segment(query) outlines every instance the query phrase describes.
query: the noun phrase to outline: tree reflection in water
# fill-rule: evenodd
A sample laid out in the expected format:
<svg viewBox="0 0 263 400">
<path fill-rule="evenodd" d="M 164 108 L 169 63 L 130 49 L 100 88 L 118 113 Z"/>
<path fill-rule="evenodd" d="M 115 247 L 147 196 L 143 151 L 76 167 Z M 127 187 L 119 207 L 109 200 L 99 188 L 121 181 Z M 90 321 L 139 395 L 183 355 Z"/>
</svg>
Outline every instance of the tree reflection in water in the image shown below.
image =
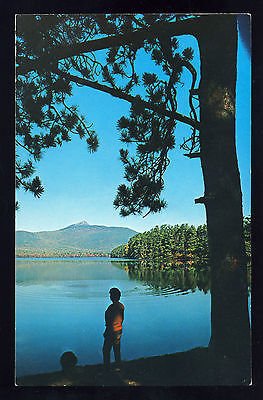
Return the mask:
<svg viewBox="0 0 263 400">
<path fill-rule="evenodd" d="M 160 264 L 152 263 L 148 263 L 147 266 L 143 263 L 132 261 L 111 261 L 112 265 L 124 269 L 127 273 L 130 279 L 135 280 L 142 281 L 154 290 L 155 294 L 163 294 L 167 291 L 172 292 L 178 292 L 182 294 L 186 294 L 189 292 L 194 292 L 197 290 L 203 291 L 206 295 L 210 290 L 210 267 L 201 267 L 201 268 L 189 266 L 184 266 L 174 269 L 164 269 Z M 248 290 L 250 294 L 250 270 L 248 273 Z"/>
<path fill-rule="evenodd" d="M 130 279 L 142 281 L 148 285 L 157 293 L 163 294 L 164 290 L 175 292 L 187 293 L 188 292 L 193 292 L 197 289 L 206 293 L 210 290 L 210 273 L 209 268 L 195 269 L 197 268 L 188 268 L 168 269 L 166 270 L 158 268 L 158 265 L 154 264 L 148 264 L 147 267 L 142 267 L 142 264 L 137 262 L 111 261 L 114 266 L 125 269 Z"/>
</svg>

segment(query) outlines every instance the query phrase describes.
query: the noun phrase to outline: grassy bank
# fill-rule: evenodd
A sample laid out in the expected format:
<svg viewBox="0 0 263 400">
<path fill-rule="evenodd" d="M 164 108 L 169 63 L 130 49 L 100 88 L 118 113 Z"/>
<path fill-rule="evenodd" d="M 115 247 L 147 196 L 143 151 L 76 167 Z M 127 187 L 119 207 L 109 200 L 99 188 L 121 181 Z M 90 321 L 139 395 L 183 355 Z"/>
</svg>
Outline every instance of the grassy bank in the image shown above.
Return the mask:
<svg viewBox="0 0 263 400">
<path fill-rule="evenodd" d="M 105 372 L 101 364 L 97 365 L 77 366 L 69 373 L 65 373 L 61 371 L 22 377 L 17 379 L 17 384 L 23 386 L 186 386 L 190 385 L 197 386 L 222 385 L 246 385 L 250 382 L 243 380 L 249 369 L 246 365 L 242 372 L 240 364 L 224 359 L 215 361 L 207 348 L 197 348 L 189 351 L 168 355 L 158 356 L 123 362 L 120 371 L 115 371 L 114 368 L 109 372 Z"/>
</svg>

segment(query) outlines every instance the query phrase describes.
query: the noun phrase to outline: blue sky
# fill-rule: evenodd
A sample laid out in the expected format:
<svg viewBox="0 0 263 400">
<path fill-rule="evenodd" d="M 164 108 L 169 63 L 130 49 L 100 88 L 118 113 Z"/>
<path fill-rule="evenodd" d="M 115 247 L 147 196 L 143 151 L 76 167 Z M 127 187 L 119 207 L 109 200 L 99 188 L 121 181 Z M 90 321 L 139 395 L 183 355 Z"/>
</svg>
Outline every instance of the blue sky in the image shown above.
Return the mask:
<svg viewBox="0 0 263 400">
<path fill-rule="evenodd" d="M 118 211 L 112 206 L 117 187 L 120 183 L 124 183 L 122 163 L 119 159 L 119 149 L 124 146 L 120 141 L 116 126 L 117 120 L 123 115 L 128 115 L 129 109 L 129 104 L 122 100 L 113 98 L 108 94 L 99 92 L 89 88 L 74 87 L 71 103 L 79 106 L 80 112 L 86 116 L 88 122 L 94 122 L 94 126 L 99 138 L 100 146 L 97 152 L 92 154 L 88 152 L 86 143 L 77 137 L 73 137 L 71 142 L 63 144 L 61 148 L 49 149 L 45 152 L 40 162 L 36 164 L 38 174 L 41 178 L 46 190 L 39 200 L 21 190 L 17 192 L 17 199 L 20 204 L 20 208 L 16 214 L 16 229 L 32 231 L 55 230 L 80 221 L 85 220 L 90 224 L 129 227 L 140 232 L 150 229 L 156 225 L 187 223 L 197 225 L 205 223 L 205 213 L 204 206 L 194 204 L 194 199 L 203 195 L 203 182 L 200 163 L 199 159 L 189 159 L 183 156 L 184 151 L 179 148 L 183 137 L 188 135 L 190 131 L 186 125 L 178 122 L 176 130 L 176 147 L 170 154 L 171 162 L 165 175 L 165 189 L 162 195 L 169 204 L 161 213 L 150 215 L 145 218 L 138 216 L 120 217 Z M 238 51 L 237 110 L 237 148 L 243 196 L 243 207 L 244 215 L 250 215 L 250 150 L 251 118 L 250 105 L 251 75 L 250 56 L 247 49 L 242 40 L 239 40 Z M 189 77 L 187 72 L 183 75 L 184 87 L 178 87 L 178 112 L 188 114 L 188 108 L 185 100 L 188 92 Z M 195 65 L 198 70 L 198 53 L 195 40 L 188 36 L 178 38 L 183 48 L 192 45 L 196 54 Z M 138 67 L 141 71 L 156 72 L 146 56 L 141 54 L 138 60 Z"/>
</svg>

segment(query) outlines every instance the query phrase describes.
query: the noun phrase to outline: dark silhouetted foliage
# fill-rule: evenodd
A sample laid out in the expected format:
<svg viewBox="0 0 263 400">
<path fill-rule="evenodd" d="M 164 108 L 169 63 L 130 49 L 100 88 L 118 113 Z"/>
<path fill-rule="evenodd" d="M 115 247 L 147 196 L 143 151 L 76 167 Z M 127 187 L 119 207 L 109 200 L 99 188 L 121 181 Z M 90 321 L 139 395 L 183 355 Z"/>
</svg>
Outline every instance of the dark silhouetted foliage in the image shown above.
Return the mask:
<svg viewBox="0 0 263 400">
<path fill-rule="evenodd" d="M 176 85 L 180 83 L 181 75 L 184 67 L 188 68 L 193 57 L 193 50 L 187 47 L 179 52 L 177 38 L 167 39 L 164 33 L 159 39 L 154 32 L 146 39 L 143 33 L 132 40 L 122 39 L 141 30 L 146 33 L 159 27 L 166 27 L 180 19 L 173 14 L 137 15 L 112 14 L 100 15 L 58 15 L 17 15 L 17 42 L 16 129 L 17 161 L 16 165 L 17 181 L 17 188 L 23 187 L 38 197 L 45 191 L 38 176 L 33 178 L 35 171 L 33 161 L 39 161 L 44 150 L 53 147 L 62 146 L 63 142 L 70 142 L 73 134 L 85 139 L 90 152 L 96 151 L 99 144 L 98 138 L 91 124 L 86 123 L 86 117 L 80 115 L 77 107 L 69 104 L 69 99 L 72 95 L 72 86 L 74 82 L 94 87 L 99 90 L 106 91 L 131 103 L 130 115 L 121 117 L 117 124 L 121 140 L 124 144 L 135 143 L 136 148 L 133 155 L 126 149 L 120 149 L 120 156 L 124 166 L 124 176 L 128 183 L 119 185 L 114 203 L 122 216 L 144 212 L 159 212 L 167 203 L 160 197 L 164 184 L 163 176 L 169 163 L 168 152 L 175 147 L 174 131 L 176 126 Z M 160 75 L 146 71 L 138 75 L 136 63 L 139 50 L 143 50 L 152 62 L 160 67 Z M 110 39 L 119 35 L 120 39 L 116 45 L 103 45 L 103 54 L 98 55 L 91 51 L 85 51 L 85 45 L 106 38 Z M 140 86 L 141 95 L 134 95 L 134 89 Z M 195 124 L 196 119 L 189 118 L 188 122 Z"/>
</svg>

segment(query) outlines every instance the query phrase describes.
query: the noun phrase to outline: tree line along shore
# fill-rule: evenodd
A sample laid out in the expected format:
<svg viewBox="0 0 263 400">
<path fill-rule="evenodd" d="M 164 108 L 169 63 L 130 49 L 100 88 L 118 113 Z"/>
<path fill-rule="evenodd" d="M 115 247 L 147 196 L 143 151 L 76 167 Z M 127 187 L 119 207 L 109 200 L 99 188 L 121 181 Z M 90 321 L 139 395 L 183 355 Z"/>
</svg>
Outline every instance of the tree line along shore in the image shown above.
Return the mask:
<svg viewBox="0 0 263 400">
<path fill-rule="evenodd" d="M 129 258 L 138 260 L 143 264 L 156 263 L 162 268 L 174 267 L 184 265 L 192 265 L 205 266 L 209 264 L 208 251 L 208 242 L 207 229 L 206 225 L 197 226 L 185 224 L 171 226 L 167 225 L 157 226 L 150 230 L 136 235 L 129 239 L 128 243 L 120 246 L 112 250 L 111 257 L 118 258 Z M 249 264 L 251 257 L 251 217 L 244 217 L 244 231 L 246 259 Z"/>
<path fill-rule="evenodd" d="M 74 258 L 89 257 L 109 257 L 109 253 L 103 252 L 93 252 L 89 250 L 72 251 L 61 249 L 62 250 L 58 250 L 28 249 L 22 249 L 20 248 L 16 250 L 16 257 L 19 258 L 29 258 L 27 257 L 34 258 L 63 258 L 70 257 Z"/>
</svg>

